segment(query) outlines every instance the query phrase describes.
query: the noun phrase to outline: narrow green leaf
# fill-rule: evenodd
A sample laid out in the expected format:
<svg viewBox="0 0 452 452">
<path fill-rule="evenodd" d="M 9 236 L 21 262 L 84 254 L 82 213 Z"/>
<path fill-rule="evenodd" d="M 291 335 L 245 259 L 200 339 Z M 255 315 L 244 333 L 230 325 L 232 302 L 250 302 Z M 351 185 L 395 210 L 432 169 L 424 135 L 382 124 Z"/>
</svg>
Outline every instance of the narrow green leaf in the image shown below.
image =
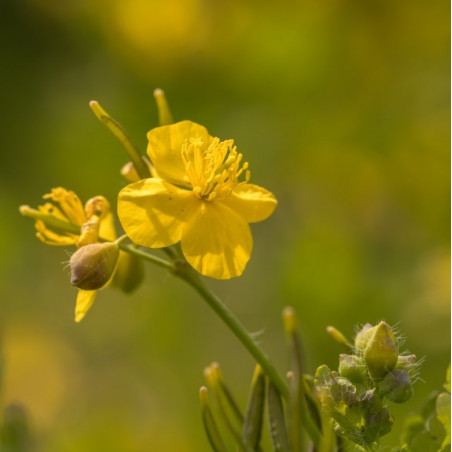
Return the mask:
<svg viewBox="0 0 452 452">
<path fill-rule="evenodd" d="M 274 452 L 290 452 L 290 449 L 285 421 L 285 416 L 281 397 L 276 387 L 270 382 L 268 382 L 267 391 L 267 401 L 269 420 L 269 428 L 271 436 Z"/>
<path fill-rule="evenodd" d="M 255 371 L 254 373 L 243 426 L 242 437 L 247 451 L 258 451 L 261 437 L 262 425 L 264 411 L 266 382 L 265 375 L 260 365 L 256 365 Z"/>
</svg>

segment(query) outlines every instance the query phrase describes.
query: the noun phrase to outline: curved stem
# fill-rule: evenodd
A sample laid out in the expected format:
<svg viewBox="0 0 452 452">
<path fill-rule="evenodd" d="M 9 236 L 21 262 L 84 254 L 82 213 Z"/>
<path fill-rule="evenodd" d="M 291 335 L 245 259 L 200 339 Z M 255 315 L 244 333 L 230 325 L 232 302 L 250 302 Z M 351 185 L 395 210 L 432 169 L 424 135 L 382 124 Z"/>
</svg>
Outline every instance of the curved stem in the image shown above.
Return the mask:
<svg viewBox="0 0 452 452">
<path fill-rule="evenodd" d="M 126 236 L 121 236 L 116 242 L 121 250 L 134 255 L 166 269 L 186 282 L 194 288 L 228 327 L 242 344 L 250 353 L 262 367 L 269 378 L 283 397 L 287 400 L 289 393 L 287 384 L 277 371 L 267 356 L 256 343 L 240 322 L 222 301 L 207 288 L 201 280 L 198 274 L 184 259 L 174 259 L 175 253 L 173 250 L 167 250 L 167 254 L 174 258 L 172 263 L 158 257 L 136 248 L 133 244 L 125 244 Z M 80 227 L 68 222 L 30 208 L 27 206 L 21 206 L 21 213 L 26 216 L 44 221 L 47 224 L 52 225 L 61 231 L 75 233 L 80 232 Z M 102 238 L 98 238 L 100 242 L 109 241 Z"/>
<path fill-rule="evenodd" d="M 186 262 L 181 262 L 175 271 L 175 275 L 181 278 L 195 289 L 213 310 L 228 327 L 242 344 L 261 366 L 274 385 L 287 401 L 289 393 L 287 384 L 277 371 L 267 356 L 256 343 L 237 318 L 221 300 L 206 287 L 197 274 Z"/>
<path fill-rule="evenodd" d="M 154 264 L 155 264 L 168 270 L 171 272 L 174 272 L 174 265 L 165 260 L 141 250 L 136 248 L 133 244 L 129 244 L 119 243 L 119 249 L 128 253 L 134 255 Z"/>
</svg>

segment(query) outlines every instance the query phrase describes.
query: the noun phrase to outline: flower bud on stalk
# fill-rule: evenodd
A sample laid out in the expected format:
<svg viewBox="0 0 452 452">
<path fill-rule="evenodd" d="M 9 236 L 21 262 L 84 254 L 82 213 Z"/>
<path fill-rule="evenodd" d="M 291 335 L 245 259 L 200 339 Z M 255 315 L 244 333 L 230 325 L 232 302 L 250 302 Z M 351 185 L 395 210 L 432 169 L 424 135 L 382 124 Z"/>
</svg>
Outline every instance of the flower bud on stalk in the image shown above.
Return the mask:
<svg viewBox="0 0 452 452">
<path fill-rule="evenodd" d="M 369 373 L 372 378 L 382 378 L 389 372 L 395 368 L 398 358 L 398 352 L 392 330 L 386 323 L 382 321 L 376 326 L 368 330 L 365 334 L 366 336 L 370 333 L 372 334 L 369 338 L 363 354 L 365 362 L 368 368 Z"/>
<path fill-rule="evenodd" d="M 115 269 L 117 261 L 119 256 L 119 252 L 117 244 L 113 242 L 101 243 L 90 244 L 82 247 L 73 254 L 70 259 L 71 275 L 71 284 L 83 290 L 97 290 L 104 286 L 110 279 Z"/>
</svg>

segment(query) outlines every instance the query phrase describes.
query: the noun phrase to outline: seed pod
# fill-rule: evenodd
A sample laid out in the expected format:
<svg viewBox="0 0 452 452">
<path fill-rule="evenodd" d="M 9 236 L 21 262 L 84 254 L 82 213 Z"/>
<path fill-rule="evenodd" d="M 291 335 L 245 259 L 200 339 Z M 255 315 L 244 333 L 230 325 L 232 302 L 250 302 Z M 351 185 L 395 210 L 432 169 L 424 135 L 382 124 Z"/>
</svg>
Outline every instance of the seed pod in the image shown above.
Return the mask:
<svg viewBox="0 0 452 452">
<path fill-rule="evenodd" d="M 253 451 L 258 450 L 261 437 L 262 425 L 264 411 L 266 387 L 266 382 L 265 375 L 262 369 L 259 365 L 256 365 L 255 371 L 253 376 L 249 398 L 242 430 L 242 438 L 246 448 Z"/>
<path fill-rule="evenodd" d="M 97 290 L 104 286 L 110 279 L 115 269 L 119 254 L 118 246 L 112 242 L 106 243 L 100 243 L 90 244 L 82 247 L 73 254 L 70 259 L 71 275 L 71 284 L 83 290 Z"/>
<path fill-rule="evenodd" d="M 406 371 L 399 369 L 395 369 L 387 374 L 383 380 L 381 386 L 381 391 L 383 395 L 393 402 L 398 403 L 404 403 L 412 397 L 414 392 L 411 380 L 409 375 Z"/>
</svg>

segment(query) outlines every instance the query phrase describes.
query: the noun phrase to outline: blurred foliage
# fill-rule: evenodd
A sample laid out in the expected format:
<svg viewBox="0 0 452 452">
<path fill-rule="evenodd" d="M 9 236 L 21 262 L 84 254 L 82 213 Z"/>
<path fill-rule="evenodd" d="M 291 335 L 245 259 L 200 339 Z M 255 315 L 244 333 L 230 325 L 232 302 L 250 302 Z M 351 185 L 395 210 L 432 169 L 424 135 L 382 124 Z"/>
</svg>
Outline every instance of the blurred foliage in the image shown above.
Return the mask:
<svg viewBox="0 0 452 452">
<path fill-rule="evenodd" d="M 245 399 L 254 364 L 247 354 L 198 298 L 160 270 L 146 267 L 147 285 L 128 298 L 110 289 L 103 291 L 88 318 L 79 326 L 72 321 L 75 292 L 61 263 L 70 259 L 61 249 L 50 249 L 35 240 L 32 224 L 18 215 L 18 204 L 38 205 L 41 195 L 60 185 L 76 191 L 84 200 L 101 193 L 114 203 L 123 182 L 118 170 L 127 160 L 120 147 L 90 112 L 88 102 L 95 98 L 120 121 L 143 152 L 146 145 L 146 131 L 158 123 L 151 92 L 158 86 L 166 91 L 175 119 L 190 119 L 205 125 L 212 134 L 234 140 L 251 165 L 252 180 L 272 190 L 281 203 L 271 220 L 254 226 L 255 251 L 244 276 L 228 283 L 210 283 L 251 331 L 263 331 L 259 340 L 283 372 L 287 367 L 279 317 L 282 306 L 290 304 L 298 311 L 311 373 L 320 362 L 335 368 L 337 356 L 323 330 L 330 323 L 351 336 L 353 324 L 384 319 L 391 324 L 400 323 L 418 357 L 427 357 L 410 409 L 416 410 L 425 396 L 441 385 L 450 354 L 450 233 L 450 132 L 450 2 L 361 2 L 357 0 L 257 2 L 190 0 L 152 1 L 3 0 L 0 18 L 3 98 L 0 197 L 5 210 L 0 233 L 2 322 L 5 368 L 2 404 L 24 403 L 43 450 L 65 452 L 84 450 L 163 450 L 196 451 L 208 448 L 200 421 L 197 390 L 202 381 L 202 368 L 215 359 L 221 361 L 241 401 Z M 387 442 L 394 444 L 402 424 L 396 422 Z M 408 410 L 404 405 L 394 417 L 401 420 Z"/>
</svg>

